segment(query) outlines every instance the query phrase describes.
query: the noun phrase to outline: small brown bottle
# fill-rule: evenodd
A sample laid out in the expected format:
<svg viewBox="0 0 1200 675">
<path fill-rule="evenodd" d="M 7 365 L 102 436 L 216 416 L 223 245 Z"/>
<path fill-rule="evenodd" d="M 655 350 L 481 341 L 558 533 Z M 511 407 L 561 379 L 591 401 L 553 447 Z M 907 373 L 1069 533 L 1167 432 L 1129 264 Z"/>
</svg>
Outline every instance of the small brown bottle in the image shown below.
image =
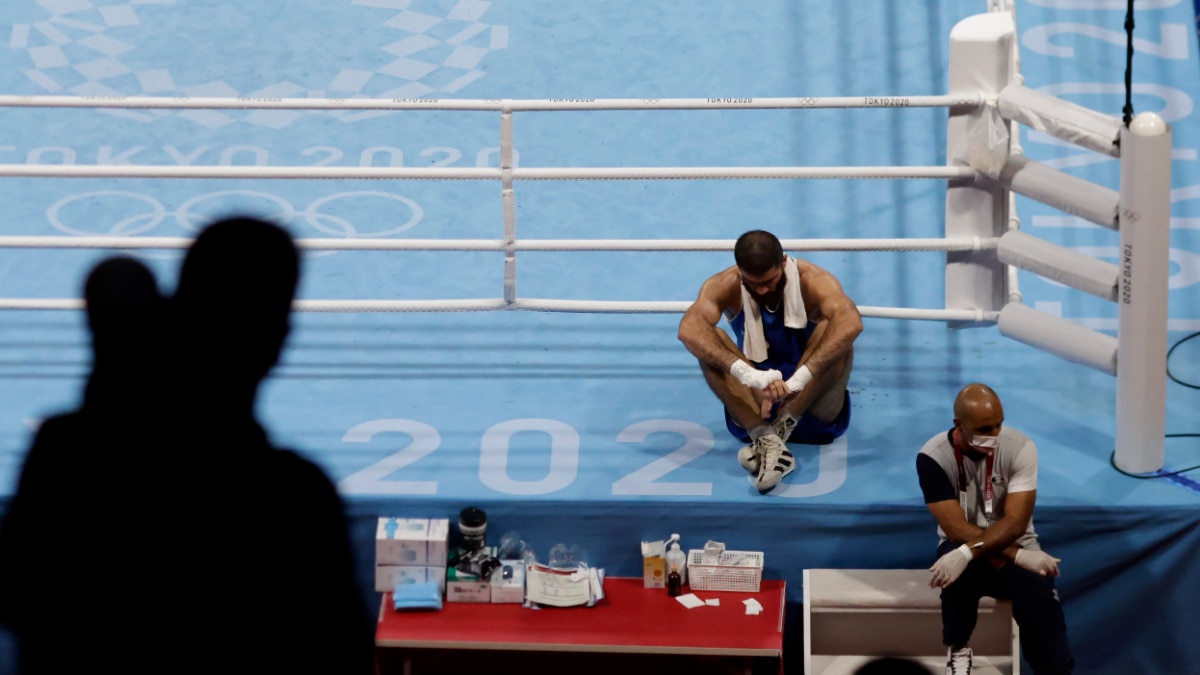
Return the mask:
<svg viewBox="0 0 1200 675">
<path fill-rule="evenodd" d="M 682 591 L 682 579 L 680 574 L 677 570 L 672 569 L 667 578 L 667 589 L 669 597 L 676 597 L 681 595 Z"/>
<path fill-rule="evenodd" d="M 682 569 L 686 562 L 686 557 L 680 549 L 678 541 L 672 544 L 670 551 L 666 554 L 666 561 L 669 571 L 667 578 L 667 590 L 669 596 L 674 597 L 681 595 L 683 582 Z"/>
</svg>

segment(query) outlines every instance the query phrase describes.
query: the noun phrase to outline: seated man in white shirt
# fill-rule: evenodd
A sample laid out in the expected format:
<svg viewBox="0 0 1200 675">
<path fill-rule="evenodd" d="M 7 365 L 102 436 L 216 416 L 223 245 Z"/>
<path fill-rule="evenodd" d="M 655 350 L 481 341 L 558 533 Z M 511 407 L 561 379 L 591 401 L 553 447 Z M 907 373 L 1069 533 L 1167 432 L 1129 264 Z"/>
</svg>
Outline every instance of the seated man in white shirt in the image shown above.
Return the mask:
<svg viewBox="0 0 1200 675">
<path fill-rule="evenodd" d="M 939 525 L 938 559 L 931 569 L 930 587 L 941 588 L 943 641 L 948 647 L 947 675 L 970 674 L 972 653 L 968 645 L 977 620 L 979 598 L 986 596 L 1011 599 L 1025 657 L 1038 675 L 1071 673 L 1074 665 L 1064 617 L 1054 584 L 1060 560 L 1042 551 L 1032 521 L 1037 485 L 1037 450 L 1033 441 L 1017 430 L 1004 426 L 1004 412 L 997 394 L 984 384 L 969 384 L 960 391 L 954 405 L 954 428 L 934 435 L 921 449 L 916 463 L 925 502 Z"/>
</svg>

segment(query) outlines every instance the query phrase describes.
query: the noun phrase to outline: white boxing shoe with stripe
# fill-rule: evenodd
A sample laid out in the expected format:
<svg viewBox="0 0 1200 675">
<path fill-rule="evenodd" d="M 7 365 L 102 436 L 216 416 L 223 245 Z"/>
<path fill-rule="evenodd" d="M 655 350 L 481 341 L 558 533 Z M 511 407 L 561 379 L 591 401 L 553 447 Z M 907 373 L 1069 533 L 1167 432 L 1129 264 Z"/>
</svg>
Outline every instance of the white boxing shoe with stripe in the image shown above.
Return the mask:
<svg viewBox="0 0 1200 675">
<path fill-rule="evenodd" d="M 758 459 L 758 470 L 755 482 L 755 486 L 762 494 L 771 490 L 787 475 L 795 470 L 796 463 L 794 458 L 778 435 L 773 433 L 762 435 L 754 445 L 759 446 Z"/>
<path fill-rule="evenodd" d="M 797 424 L 797 419 L 785 413 L 781 412 L 771 424 L 771 428 L 780 439 L 786 444 Z"/>
<path fill-rule="evenodd" d="M 750 445 L 744 446 L 740 449 L 738 455 L 739 463 L 749 472 L 757 476 L 763 451 L 761 445 L 756 443 L 751 443 Z M 797 419 L 785 414 L 781 414 L 770 425 L 772 430 L 785 445 L 797 423 Z"/>
</svg>

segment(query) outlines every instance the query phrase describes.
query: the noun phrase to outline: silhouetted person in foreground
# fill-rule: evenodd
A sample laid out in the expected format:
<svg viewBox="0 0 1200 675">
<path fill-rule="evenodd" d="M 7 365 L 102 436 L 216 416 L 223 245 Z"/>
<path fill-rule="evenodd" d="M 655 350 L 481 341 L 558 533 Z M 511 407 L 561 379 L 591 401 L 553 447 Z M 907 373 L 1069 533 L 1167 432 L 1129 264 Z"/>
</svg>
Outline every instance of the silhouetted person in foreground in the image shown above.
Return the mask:
<svg viewBox="0 0 1200 675">
<path fill-rule="evenodd" d="M 169 311 L 176 352 L 171 360 L 179 409 L 171 435 L 185 438 L 186 461 L 178 467 L 186 476 L 187 498 L 170 500 L 186 518 L 181 528 L 195 535 L 179 554 L 194 562 L 180 585 L 188 608 L 206 617 L 191 626 L 207 638 L 195 651 L 215 673 L 235 664 L 243 672 L 368 673 L 373 671 L 373 622 L 354 580 L 354 567 L 342 505 L 334 485 L 316 465 L 291 452 L 273 448 L 253 412 L 258 387 L 278 359 L 288 333 L 291 307 L 299 277 L 299 255 L 288 233 L 273 225 L 245 218 L 217 222 L 201 233 L 187 253 Z"/>
<path fill-rule="evenodd" d="M 100 263 L 90 272 L 84 288 L 88 325 L 92 338 L 93 362 L 80 410 L 45 420 L 24 460 L 17 489 L 0 528 L 0 622 L 9 628 L 18 642 L 20 669 L 28 673 L 71 672 L 99 656 L 92 644 L 103 645 L 121 590 L 149 560 L 135 555 L 148 548 L 143 542 L 129 542 L 129 525 L 153 513 L 153 506 L 133 499 L 138 485 L 152 478 L 150 460 L 142 456 L 137 442 L 125 444 L 123 438 L 136 439 L 138 420 L 148 414 L 153 388 L 151 379 L 160 346 L 163 302 L 152 273 L 137 260 L 118 256 Z M 89 616 L 89 626 L 81 637 L 73 627 L 75 615 Z"/>
<path fill-rule="evenodd" d="M 13 571 L 25 588 L 7 608 L 7 583 L 0 581 L 0 618 L 12 626 L 22 645 L 22 667 L 26 673 L 131 672 L 371 673 L 373 669 L 372 622 L 357 587 L 342 504 L 332 483 L 317 466 L 291 452 L 273 448 L 253 413 L 258 386 L 277 360 L 289 330 L 290 307 L 299 277 L 299 255 L 290 237 L 278 227 L 250 219 L 231 219 L 209 226 L 194 242 L 183 263 L 177 290 L 158 321 L 151 309 L 150 324 L 161 326 L 166 349 L 144 353 L 127 367 L 106 368 L 101 358 L 110 324 L 89 304 L 90 327 L 98 333 L 96 366 L 82 411 L 44 423 L 26 464 L 10 519 L 33 524 L 14 528 L 12 536 L 33 540 L 29 554 L 14 555 L 8 532 L 0 532 L 0 579 Z M 36 469 L 35 455 L 54 460 L 53 480 L 36 482 L 35 498 L 19 505 L 28 477 L 48 475 Z M 134 312 L 134 318 L 114 323 L 123 330 L 148 316 Z"/>
</svg>

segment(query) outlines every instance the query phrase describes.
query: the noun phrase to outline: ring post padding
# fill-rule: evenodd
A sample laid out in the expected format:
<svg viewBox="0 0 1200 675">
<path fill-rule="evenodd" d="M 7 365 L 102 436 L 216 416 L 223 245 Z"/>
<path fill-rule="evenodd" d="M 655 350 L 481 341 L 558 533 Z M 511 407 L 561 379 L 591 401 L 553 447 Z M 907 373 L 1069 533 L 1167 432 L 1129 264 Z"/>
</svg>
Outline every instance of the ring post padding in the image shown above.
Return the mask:
<svg viewBox="0 0 1200 675">
<path fill-rule="evenodd" d="M 999 12 L 972 16 L 960 21 L 950 33 L 948 88 L 950 94 L 995 96 L 1009 83 L 1015 26 L 1010 13 Z M 976 237 L 993 239 L 1003 234 L 1007 224 L 1008 197 L 1002 186 L 991 181 L 951 180 L 948 186 L 946 200 L 945 237 L 952 239 Z M 1006 303 L 1006 269 L 989 251 L 957 251 L 946 254 L 945 305 L 947 309 L 999 311 Z M 974 106 L 951 107 L 947 128 L 947 166 L 966 167 L 968 153 L 960 150 L 970 147 L 971 132 L 989 112 L 986 107 Z M 982 324 L 966 322 L 949 324 L 953 327 L 977 326 Z"/>
<path fill-rule="evenodd" d="M 1119 367 L 1117 381 L 1117 405 L 1115 463 L 1121 470 L 1138 473 L 1161 470 L 1164 465 L 1168 278 L 1170 268 L 1169 239 L 1172 134 L 1169 127 L 1155 113 L 1141 113 L 1121 135 L 1121 190 L 1120 231 L 1122 256 L 1118 307 Z"/>
<path fill-rule="evenodd" d="M 1001 91 L 997 103 L 1001 116 L 1060 139 L 1116 158 L 1120 153 L 1117 143 L 1122 125 L 1120 119 L 1099 112 L 1020 85 L 1012 84 Z"/>
<path fill-rule="evenodd" d="M 1005 306 L 1000 312 L 998 324 L 1002 335 L 1047 352 L 1071 362 L 1087 366 L 1114 376 L 1117 372 L 1117 339 L 1021 304 L 1012 303 Z"/>
<path fill-rule="evenodd" d="M 1120 269 L 1115 265 L 1025 233 L 1013 230 L 1001 237 L 997 249 L 997 255 L 1000 261 L 1035 273 L 1045 278 L 1114 302 L 1117 298 L 1117 285 Z"/>
<path fill-rule="evenodd" d="M 504 265 L 504 286 L 503 290 L 505 302 L 510 305 L 517 301 L 516 286 L 516 251 L 514 247 L 516 239 L 515 224 L 515 197 L 513 185 L 512 147 L 513 143 L 513 124 L 510 100 L 504 100 L 501 117 L 500 159 L 502 204 L 505 252 Z"/>
<path fill-rule="evenodd" d="M 1117 210 L 1121 195 L 1116 191 L 1052 168 L 1023 156 L 1011 156 L 1000 176 L 1000 183 L 1015 192 L 1107 228 L 1117 230 Z"/>
</svg>

